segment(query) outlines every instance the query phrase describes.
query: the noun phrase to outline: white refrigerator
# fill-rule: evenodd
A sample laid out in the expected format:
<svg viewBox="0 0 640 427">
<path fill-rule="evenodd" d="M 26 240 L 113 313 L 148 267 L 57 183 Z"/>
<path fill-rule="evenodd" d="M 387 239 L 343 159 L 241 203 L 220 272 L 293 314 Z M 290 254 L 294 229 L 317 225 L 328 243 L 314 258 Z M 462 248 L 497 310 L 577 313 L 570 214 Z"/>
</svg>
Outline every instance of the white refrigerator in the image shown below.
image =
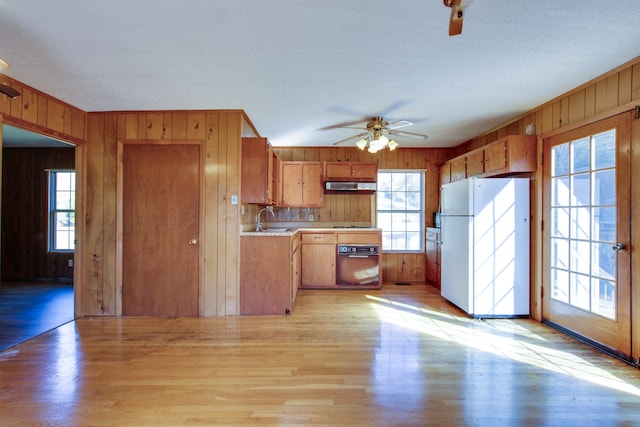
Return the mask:
<svg viewBox="0 0 640 427">
<path fill-rule="evenodd" d="M 466 180 L 446 184 L 441 187 L 441 295 L 473 317 L 479 318 L 502 317 L 524 317 L 529 315 L 530 270 L 529 265 L 530 226 L 529 195 L 529 178 L 471 178 Z"/>
</svg>

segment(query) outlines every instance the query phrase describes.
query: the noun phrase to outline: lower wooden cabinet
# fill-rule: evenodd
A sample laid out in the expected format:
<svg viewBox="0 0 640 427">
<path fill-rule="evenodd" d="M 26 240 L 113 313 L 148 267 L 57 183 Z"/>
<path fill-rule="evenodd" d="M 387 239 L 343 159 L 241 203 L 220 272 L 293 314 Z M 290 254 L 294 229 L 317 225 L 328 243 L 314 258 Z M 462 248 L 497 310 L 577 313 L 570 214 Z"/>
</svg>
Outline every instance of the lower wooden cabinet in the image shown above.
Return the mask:
<svg viewBox="0 0 640 427">
<path fill-rule="evenodd" d="M 296 263 L 296 256 L 299 256 L 299 242 L 296 247 L 295 236 L 285 235 L 281 236 L 241 236 L 240 243 L 241 268 L 240 273 L 240 315 L 283 315 L 291 312 L 299 284 L 298 279 L 300 262 Z"/>
<path fill-rule="evenodd" d="M 301 283 L 302 287 L 336 287 L 336 241 L 336 233 L 328 232 L 326 233 L 302 233 L 301 244 L 301 254 L 302 272 Z"/>
<path fill-rule="evenodd" d="M 426 241 L 426 280 L 440 289 L 441 280 L 440 279 L 441 275 L 440 264 L 440 230 L 437 228 L 427 228 Z"/>
</svg>

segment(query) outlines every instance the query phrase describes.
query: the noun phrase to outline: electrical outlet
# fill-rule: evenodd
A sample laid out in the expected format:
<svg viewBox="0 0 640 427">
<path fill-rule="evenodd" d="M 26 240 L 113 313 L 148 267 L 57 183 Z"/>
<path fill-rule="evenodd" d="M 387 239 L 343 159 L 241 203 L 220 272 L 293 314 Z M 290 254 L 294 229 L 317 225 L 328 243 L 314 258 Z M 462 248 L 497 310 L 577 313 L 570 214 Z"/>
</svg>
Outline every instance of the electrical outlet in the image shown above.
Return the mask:
<svg viewBox="0 0 640 427">
<path fill-rule="evenodd" d="M 237 205 L 238 203 L 238 195 L 231 195 L 231 205 Z"/>
<path fill-rule="evenodd" d="M 314 216 L 313 214 L 309 214 L 308 216 L 308 220 L 310 221 L 314 221 Z"/>
<path fill-rule="evenodd" d="M 74 263 L 73 259 L 69 259 L 68 262 L 68 267 L 73 267 L 73 261 Z"/>
</svg>

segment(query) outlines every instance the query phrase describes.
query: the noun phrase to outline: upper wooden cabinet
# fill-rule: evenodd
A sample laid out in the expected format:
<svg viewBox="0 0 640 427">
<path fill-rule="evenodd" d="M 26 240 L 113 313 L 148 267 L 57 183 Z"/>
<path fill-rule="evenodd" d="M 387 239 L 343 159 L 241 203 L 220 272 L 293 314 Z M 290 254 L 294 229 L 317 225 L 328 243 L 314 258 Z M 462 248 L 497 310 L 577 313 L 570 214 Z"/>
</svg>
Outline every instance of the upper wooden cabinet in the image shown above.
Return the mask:
<svg viewBox="0 0 640 427">
<path fill-rule="evenodd" d="M 376 182 L 377 180 L 378 164 L 374 162 L 325 162 L 324 167 L 324 181 L 351 181 Z"/>
<path fill-rule="evenodd" d="M 322 178 L 322 163 L 311 161 L 281 161 L 280 166 L 279 182 L 280 191 L 277 205 L 281 207 L 322 207 L 324 203 L 324 194 Z"/>
<path fill-rule="evenodd" d="M 441 184 L 452 182 L 475 176 L 488 177 L 507 175 L 515 173 L 534 172 L 536 168 L 536 136 L 510 135 L 487 145 L 471 151 L 448 161 L 440 169 L 441 176 L 440 178 Z"/>
<path fill-rule="evenodd" d="M 273 205 L 277 202 L 279 160 L 277 155 L 268 142 L 266 138 L 253 137 L 242 139 L 242 160 L 241 183 L 241 199 L 242 203 Z"/>
</svg>

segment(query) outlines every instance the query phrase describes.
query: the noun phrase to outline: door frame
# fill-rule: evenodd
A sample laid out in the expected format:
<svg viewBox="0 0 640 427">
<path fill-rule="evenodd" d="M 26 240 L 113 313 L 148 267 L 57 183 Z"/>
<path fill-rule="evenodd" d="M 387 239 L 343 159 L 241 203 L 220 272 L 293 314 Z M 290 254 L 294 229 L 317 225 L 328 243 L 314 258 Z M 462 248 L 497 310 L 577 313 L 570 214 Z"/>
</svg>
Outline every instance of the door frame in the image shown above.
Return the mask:
<svg viewBox="0 0 640 427">
<path fill-rule="evenodd" d="M 204 199 L 205 193 L 204 189 L 205 179 L 204 169 L 205 165 L 205 146 L 203 141 L 197 140 L 162 140 L 154 139 L 150 140 L 140 139 L 133 140 L 117 140 L 116 182 L 116 246 L 115 275 L 116 289 L 115 316 L 122 316 L 123 303 L 122 298 L 123 274 L 123 219 L 124 163 L 124 146 L 129 144 L 146 145 L 199 145 L 199 184 L 198 253 L 198 315 L 203 317 L 204 311 L 204 225 L 205 206 Z"/>
<path fill-rule="evenodd" d="M 549 321 L 567 332 L 581 336 L 579 332 L 574 331 L 570 325 L 563 325 L 549 319 L 549 309 L 546 305 L 550 296 L 550 256 L 548 252 L 550 239 L 550 228 L 549 207 L 550 203 L 549 176 L 547 171 L 550 166 L 550 139 L 560 137 L 568 141 L 598 132 L 605 127 L 617 129 L 617 159 L 626 156 L 628 160 L 624 165 L 616 164 L 616 188 L 618 188 L 621 173 L 627 174 L 628 180 L 623 185 L 622 191 L 626 191 L 629 197 L 617 197 L 616 204 L 618 212 L 616 222 L 618 234 L 625 234 L 629 236 L 626 242 L 629 249 L 626 253 L 616 255 L 619 263 L 623 263 L 622 267 L 617 269 L 619 283 L 626 281 L 629 285 L 621 293 L 619 287 L 617 291 L 617 322 L 624 316 L 627 320 L 625 325 L 617 330 L 617 341 L 626 340 L 625 346 L 618 345 L 619 349 L 610 348 L 615 354 L 619 354 L 626 359 L 632 358 L 635 346 L 633 341 L 632 330 L 634 308 L 633 301 L 633 287 L 631 269 L 633 238 L 631 231 L 632 214 L 631 209 L 631 201 L 634 197 L 630 186 L 632 174 L 631 149 L 632 144 L 631 123 L 631 111 L 626 111 L 615 114 L 574 127 L 542 136 L 543 147 L 542 194 L 542 205 L 541 214 L 544 227 L 541 240 L 542 257 L 540 281 L 543 293 L 541 298 L 542 308 L 541 313 L 543 322 Z M 586 340 L 604 348 L 609 349 L 607 345 L 602 345 L 597 336 L 583 336 Z M 626 213 L 630 219 L 627 223 L 623 223 L 619 220 L 621 211 Z M 628 167 L 630 168 L 623 172 L 619 167 Z M 566 313 L 574 311 L 567 306 Z"/>
</svg>

